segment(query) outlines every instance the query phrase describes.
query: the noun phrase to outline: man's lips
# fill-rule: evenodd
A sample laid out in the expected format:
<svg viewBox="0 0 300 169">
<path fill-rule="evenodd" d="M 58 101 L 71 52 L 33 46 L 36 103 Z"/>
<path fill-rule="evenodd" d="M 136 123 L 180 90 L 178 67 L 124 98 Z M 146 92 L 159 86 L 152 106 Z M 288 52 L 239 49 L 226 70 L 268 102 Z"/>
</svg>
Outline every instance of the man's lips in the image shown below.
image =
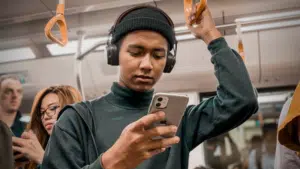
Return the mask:
<svg viewBox="0 0 300 169">
<path fill-rule="evenodd" d="M 134 77 L 138 78 L 145 79 L 154 79 L 152 77 L 143 75 L 137 75 Z"/>
<path fill-rule="evenodd" d="M 134 77 L 137 79 L 135 80 L 137 80 L 144 83 L 148 83 L 153 81 L 153 78 L 149 76 L 139 75 Z"/>
</svg>

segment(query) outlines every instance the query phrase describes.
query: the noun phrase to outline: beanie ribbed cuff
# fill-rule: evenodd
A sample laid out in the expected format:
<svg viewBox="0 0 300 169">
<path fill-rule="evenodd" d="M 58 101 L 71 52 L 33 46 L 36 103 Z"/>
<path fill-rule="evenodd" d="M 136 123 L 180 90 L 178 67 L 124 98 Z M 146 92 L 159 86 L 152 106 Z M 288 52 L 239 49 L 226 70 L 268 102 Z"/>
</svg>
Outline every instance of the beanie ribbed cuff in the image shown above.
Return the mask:
<svg viewBox="0 0 300 169">
<path fill-rule="evenodd" d="M 117 25 L 112 33 L 112 43 L 116 43 L 117 42 L 127 34 L 134 31 L 141 30 L 147 30 L 154 31 L 159 33 L 166 38 L 169 44 L 169 49 L 172 50 L 176 40 L 175 39 L 175 33 L 172 27 L 165 22 L 155 19 L 148 17 L 140 17 L 136 18 L 130 19 L 123 21 Z"/>
</svg>

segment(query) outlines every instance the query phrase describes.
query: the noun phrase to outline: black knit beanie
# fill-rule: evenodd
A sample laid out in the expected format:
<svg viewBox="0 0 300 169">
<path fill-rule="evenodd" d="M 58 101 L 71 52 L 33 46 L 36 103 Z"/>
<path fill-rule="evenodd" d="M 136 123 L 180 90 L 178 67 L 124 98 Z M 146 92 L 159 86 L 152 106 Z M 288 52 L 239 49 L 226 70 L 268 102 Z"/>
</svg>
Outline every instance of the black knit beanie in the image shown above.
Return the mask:
<svg viewBox="0 0 300 169">
<path fill-rule="evenodd" d="M 176 40 L 175 39 L 175 33 L 167 18 L 159 11 L 153 7 L 149 7 L 145 6 L 144 8 L 139 8 L 130 12 L 121 20 L 119 24 L 116 25 L 112 33 L 112 43 L 115 44 L 126 35 L 131 32 L 138 30 L 149 30 L 154 31 L 159 33 L 163 36 L 165 37 L 169 44 L 169 50 L 172 50 Z"/>
</svg>

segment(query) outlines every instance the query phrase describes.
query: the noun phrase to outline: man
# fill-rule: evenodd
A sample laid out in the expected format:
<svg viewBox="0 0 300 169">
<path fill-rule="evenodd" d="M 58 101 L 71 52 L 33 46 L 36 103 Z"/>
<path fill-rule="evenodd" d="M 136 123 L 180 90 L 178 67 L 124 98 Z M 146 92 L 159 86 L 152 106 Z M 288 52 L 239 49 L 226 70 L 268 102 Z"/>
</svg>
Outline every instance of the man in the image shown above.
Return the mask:
<svg viewBox="0 0 300 169">
<path fill-rule="evenodd" d="M 226 134 L 215 137 L 206 141 L 206 147 L 205 145 L 206 151 L 206 157 L 208 165 L 209 166 L 212 168 L 217 169 L 227 169 L 231 164 L 240 163 L 240 153 L 237 146 L 229 134 L 230 133 L 226 133 Z M 228 138 L 231 150 L 231 154 L 229 155 L 226 154 L 225 137 L 227 137 Z M 221 152 L 221 154 L 219 155 L 215 155 L 215 153 L 218 147 L 220 148 Z"/>
<path fill-rule="evenodd" d="M 0 77 L 0 115 L 2 119 L 2 121 L 6 123 L 7 126 L 9 126 L 16 137 L 20 137 L 23 132 L 25 128 L 25 123 L 20 121 L 21 116 L 22 117 L 20 112 L 18 111 L 23 97 L 23 89 L 18 77 L 11 75 L 4 75 Z"/>
<path fill-rule="evenodd" d="M 277 128 L 275 123 L 268 123 L 270 124 L 265 124 L 262 128 L 262 145 L 255 148 L 251 150 L 249 157 L 249 160 L 248 169 L 274 169 L 275 154 L 276 148 L 276 130 Z"/>
<path fill-rule="evenodd" d="M 208 8 L 207 7 L 203 13 L 197 27 L 190 27 L 193 34 L 204 41 L 213 56 L 212 60 L 216 69 L 216 76 L 219 81 L 217 96 L 194 106 L 189 106 L 186 110 L 179 127 L 169 126 L 149 127 L 155 122 L 159 122 L 165 119 L 164 111 L 146 115 L 153 95 L 153 87 L 164 72 L 168 72 L 171 63 L 167 55 L 174 47 L 175 37 L 173 26 L 167 15 L 157 8 L 147 6 L 132 9 L 121 16 L 117 21 L 111 32 L 112 39 L 110 43 L 117 45 L 117 62 L 111 64 L 120 64 L 120 73 L 119 82 L 112 85 L 111 92 L 105 96 L 85 104 L 78 104 L 65 108 L 54 129 L 47 146 L 42 167 L 44 169 L 134 169 L 188 169 L 189 152 L 205 140 L 218 135 L 238 126 L 256 112 L 258 107 L 256 98 L 245 66 L 240 56 L 228 47 L 226 42 L 216 28 Z M 161 139 L 151 139 L 158 136 L 174 134 L 177 136 Z M 112 51 L 108 50 L 109 60 L 112 55 Z"/>
</svg>

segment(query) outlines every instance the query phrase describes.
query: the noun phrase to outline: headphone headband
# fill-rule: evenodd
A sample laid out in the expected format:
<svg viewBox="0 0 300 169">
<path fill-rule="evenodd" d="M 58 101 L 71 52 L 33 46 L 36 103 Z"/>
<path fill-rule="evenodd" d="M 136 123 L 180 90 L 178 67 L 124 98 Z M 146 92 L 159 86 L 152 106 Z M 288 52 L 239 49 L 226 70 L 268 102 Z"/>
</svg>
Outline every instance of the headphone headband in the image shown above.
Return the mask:
<svg viewBox="0 0 300 169">
<path fill-rule="evenodd" d="M 159 12 L 167 19 L 169 26 L 171 26 L 172 29 L 174 29 L 174 24 L 170 17 L 162 10 L 156 7 L 152 6 L 145 5 L 141 5 L 129 9 L 122 13 L 116 20 L 114 24 L 109 31 L 109 37 L 107 41 L 107 46 L 105 52 L 106 50 L 107 59 L 109 65 L 113 65 L 114 66 L 119 65 L 119 50 L 117 46 L 111 42 L 111 39 L 115 30 L 116 26 L 121 23 L 121 22 L 124 18 L 127 15 L 133 11 L 144 8 L 150 8 Z M 174 38 L 174 43 L 173 45 L 172 43 L 174 52 L 173 54 L 169 51 L 168 53 L 166 67 L 165 65 L 164 72 L 166 73 L 170 73 L 175 65 L 176 61 L 177 47 L 177 41 L 175 36 Z"/>
</svg>

